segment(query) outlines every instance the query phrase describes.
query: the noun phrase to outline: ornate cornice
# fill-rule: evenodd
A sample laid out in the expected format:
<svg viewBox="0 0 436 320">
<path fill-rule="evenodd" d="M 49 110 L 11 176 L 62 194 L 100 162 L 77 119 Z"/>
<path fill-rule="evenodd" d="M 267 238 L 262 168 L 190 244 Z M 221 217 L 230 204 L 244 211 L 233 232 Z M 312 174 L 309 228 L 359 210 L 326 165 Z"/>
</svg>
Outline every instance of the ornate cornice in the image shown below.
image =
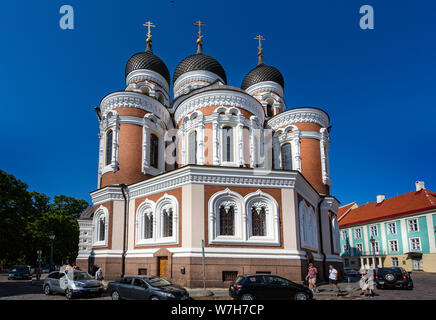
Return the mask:
<svg viewBox="0 0 436 320">
<path fill-rule="evenodd" d="M 193 85 L 189 91 L 205 86 L 217 80 L 218 80 L 224 83 L 223 79 L 214 73 L 208 71 L 202 70 L 194 70 L 196 71 L 191 71 L 184 74 L 180 76 L 174 84 L 173 90 L 175 99 L 182 94 L 186 85 L 190 83 L 197 82 L 206 82 L 206 84 L 201 84 Z"/>
<path fill-rule="evenodd" d="M 124 92 L 115 92 L 108 95 L 101 101 L 100 107 L 102 114 L 104 114 L 116 108 L 136 108 L 141 109 L 154 114 L 155 115 L 165 122 L 168 127 L 171 120 L 170 115 L 167 109 L 158 101 L 143 94 L 132 92 L 122 91 Z"/>
<path fill-rule="evenodd" d="M 253 97 L 242 92 L 220 89 L 222 90 L 211 90 L 206 92 L 202 92 L 184 100 L 178 106 L 174 114 L 175 123 L 177 123 L 187 115 L 192 112 L 198 109 L 210 106 L 230 106 L 243 109 L 248 111 L 255 115 L 263 124 L 264 118 L 264 111 L 260 103 Z"/>
<path fill-rule="evenodd" d="M 156 83 L 165 90 L 168 95 L 169 90 L 169 86 L 165 78 L 158 73 L 154 71 L 145 69 L 138 69 L 140 70 L 135 70 L 130 73 L 129 74 L 126 79 L 126 86 L 127 86 L 133 83 L 137 83 L 142 82 L 146 80 L 149 80 L 155 83 Z"/>
<path fill-rule="evenodd" d="M 276 130 L 287 125 L 291 124 L 308 122 L 311 123 L 315 123 L 326 129 L 329 125 L 329 118 L 327 114 L 323 111 L 315 108 L 299 108 L 297 109 L 289 110 L 284 112 L 277 115 L 267 122 L 268 126 L 274 130 Z"/>
</svg>

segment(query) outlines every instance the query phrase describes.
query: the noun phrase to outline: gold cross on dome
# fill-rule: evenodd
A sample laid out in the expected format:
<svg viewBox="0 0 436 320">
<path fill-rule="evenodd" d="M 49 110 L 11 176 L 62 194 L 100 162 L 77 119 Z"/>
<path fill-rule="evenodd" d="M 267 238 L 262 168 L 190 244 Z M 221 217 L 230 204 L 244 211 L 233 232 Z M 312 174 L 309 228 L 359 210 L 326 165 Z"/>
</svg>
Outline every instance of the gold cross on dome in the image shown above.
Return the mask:
<svg viewBox="0 0 436 320">
<path fill-rule="evenodd" d="M 147 39 L 150 39 L 152 35 L 151 34 L 151 29 L 152 27 L 156 27 L 152 22 L 148 21 L 149 22 L 146 22 L 143 26 L 148 28 Z"/>
<path fill-rule="evenodd" d="M 261 35 L 257 35 L 254 39 L 254 40 L 258 40 L 259 42 L 259 48 L 258 46 L 259 52 L 262 52 L 262 46 L 261 41 L 265 41 L 266 39 Z"/>
<path fill-rule="evenodd" d="M 194 26 L 198 26 L 199 27 L 198 36 L 197 34 L 198 39 L 201 39 L 202 37 L 201 32 L 201 28 L 202 26 L 206 26 L 202 21 L 198 20 L 195 24 L 194 22 Z"/>
</svg>

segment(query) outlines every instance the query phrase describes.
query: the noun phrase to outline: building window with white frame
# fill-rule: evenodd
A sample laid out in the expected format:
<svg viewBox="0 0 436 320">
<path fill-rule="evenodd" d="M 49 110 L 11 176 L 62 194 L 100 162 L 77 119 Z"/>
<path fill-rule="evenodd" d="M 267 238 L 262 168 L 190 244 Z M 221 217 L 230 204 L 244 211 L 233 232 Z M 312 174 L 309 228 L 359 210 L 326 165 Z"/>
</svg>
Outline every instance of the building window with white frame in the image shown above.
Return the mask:
<svg viewBox="0 0 436 320">
<path fill-rule="evenodd" d="M 378 235 L 378 233 L 377 226 L 370 226 L 370 235 L 373 237 L 377 237 Z"/>
<path fill-rule="evenodd" d="M 362 243 L 358 243 L 356 244 L 357 254 L 362 254 L 363 252 L 363 245 Z"/>
<path fill-rule="evenodd" d="M 162 234 L 164 238 L 173 236 L 173 212 L 172 208 L 164 208 L 162 211 L 162 225 L 163 231 L 162 229 Z"/>
<path fill-rule="evenodd" d="M 372 252 L 374 254 L 378 254 L 379 252 L 379 242 L 373 242 L 372 244 L 371 242 Z"/>
<path fill-rule="evenodd" d="M 233 139 L 234 141 L 233 132 L 233 127 L 227 126 L 226 126 L 222 128 L 222 141 L 223 149 L 222 147 L 223 162 L 234 162 L 234 144 Z"/>
<path fill-rule="evenodd" d="M 342 240 L 346 241 L 348 238 L 348 234 L 347 230 L 343 230 L 342 233 Z"/>
<path fill-rule="evenodd" d="M 106 142 L 105 165 L 109 165 L 112 163 L 112 159 L 113 141 L 113 130 L 109 130 L 106 134 Z"/>
<path fill-rule="evenodd" d="M 410 238 L 409 241 L 410 245 L 410 249 L 416 251 L 421 251 L 421 247 L 420 238 Z"/>
<path fill-rule="evenodd" d="M 361 239 L 362 237 L 362 232 L 361 228 L 358 228 L 354 230 L 355 232 L 355 238 L 357 239 Z"/>
<path fill-rule="evenodd" d="M 219 213 L 220 225 L 220 230 L 219 235 L 224 236 L 233 236 L 234 234 L 234 218 L 235 214 L 234 209 L 236 209 L 232 205 L 227 207 L 221 204 Z"/>
<path fill-rule="evenodd" d="M 392 257 L 391 260 L 391 266 L 393 267 L 397 267 L 399 266 L 399 262 L 397 257 Z"/>
<path fill-rule="evenodd" d="M 150 166 L 151 166 L 157 169 L 159 168 L 159 139 L 155 134 L 151 134 L 150 137 Z"/>
<path fill-rule="evenodd" d="M 191 132 L 190 132 L 188 136 L 188 164 L 197 164 L 197 131 L 195 130 Z"/>
<path fill-rule="evenodd" d="M 391 252 L 396 252 L 400 251 L 398 249 L 398 241 L 396 240 L 390 240 L 389 243 L 389 248 Z"/>
<path fill-rule="evenodd" d="M 349 245 L 348 244 L 344 244 L 343 247 L 343 252 L 344 254 L 348 254 L 349 252 Z"/>
<path fill-rule="evenodd" d="M 281 159 L 282 169 L 287 171 L 292 170 L 292 160 L 291 145 L 290 143 L 286 143 L 281 146 Z"/>
<path fill-rule="evenodd" d="M 255 208 L 257 207 L 252 207 L 251 213 L 252 233 L 253 236 L 265 236 L 266 234 L 266 211 L 265 207 Z"/>
<path fill-rule="evenodd" d="M 94 222 L 93 220 L 94 228 L 94 235 L 93 246 L 98 247 L 102 247 L 107 246 L 108 242 L 108 231 L 109 215 L 107 210 L 105 207 L 101 206 L 96 212 L 94 216 Z"/>
<path fill-rule="evenodd" d="M 393 235 L 397 233 L 396 230 L 396 224 L 394 221 L 393 223 L 389 223 L 387 226 L 388 233 L 389 235 Z"/>
<path fill-rule="evenodd" d="M 418 232 L 419 230 L 418 224 L 418 220 L 416 219 L 409 219 L 411 220 L 407 220 L 408 228 L 408 232 Z"/>
</svg>

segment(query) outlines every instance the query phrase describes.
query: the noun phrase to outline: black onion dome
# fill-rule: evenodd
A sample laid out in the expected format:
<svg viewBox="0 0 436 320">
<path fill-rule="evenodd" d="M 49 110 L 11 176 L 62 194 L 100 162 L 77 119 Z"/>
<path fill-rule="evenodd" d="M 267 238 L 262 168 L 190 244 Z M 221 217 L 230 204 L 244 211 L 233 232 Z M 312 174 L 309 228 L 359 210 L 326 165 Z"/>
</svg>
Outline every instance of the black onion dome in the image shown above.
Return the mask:
<svg viewBox="0 0 436 320">
<path fill-rule="evenodd" d="M 255 84 L 266 81 L 272 81 L 277 83 L 284 88 L 284 79 L 280 71 L 276 68 L 272 66 L 269 66 L 263 63 L 259 64 L 252 70 L 246 75 L 242 83 L 241 88 L 244 90 Z"/>
<path fill-rule="evenodd" d="M 147 45 L 146 51 L 138 53 L 132 56 L 128 61 L 126 65 L 125 72 L 125 76 L 127 77 L 129 73 L 136 70 L 145 69 L 154 71 L 158 73 L 163 76 L 170 86 L 171 79 L 169 71 L 167 67 L 163 61 L 158 57 L 154 55 L 151 49 L 151 45 Z"/>
<path fill-rule="evenodd" d="M 173 76 L 173 85 L 179 77 L 183 74 L 191 71 L 200 70 L 208 71 L 213 73 L 219 76 L 224 82 L 226 85 L 227 81 L 225 72 L 222 66 L 217 60 L 212 57 L 203 53 L 200 46 L 197 53 L 187 57 L 178 64 L 180 65 L 177 66 Z"/>
</svg>

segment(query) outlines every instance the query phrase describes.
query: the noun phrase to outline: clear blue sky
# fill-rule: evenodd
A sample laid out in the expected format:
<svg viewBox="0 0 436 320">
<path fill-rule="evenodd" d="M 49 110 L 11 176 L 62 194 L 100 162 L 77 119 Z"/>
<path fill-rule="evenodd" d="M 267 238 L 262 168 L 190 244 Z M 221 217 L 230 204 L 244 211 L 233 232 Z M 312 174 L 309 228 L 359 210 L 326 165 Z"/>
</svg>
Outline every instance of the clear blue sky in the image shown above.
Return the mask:
<svg viewBox="0 0 436 320">
<path fill-rule="evenodd" d="M 344 205 L 355 200 L 360 204 L 375 200 L 377 194 L 385 193 L 387 197 L 412 191 L 416 180 L 424 180 L 428 189 L 436 190 L 436 175 L 435 164 L 436 92 L 435 88 L 436 62 L 435 55 L 436 1 L 371 1 L 367 0 L 291 1 L 135 1 L 131 0 L 117 1 L 27 1 L 1 3 L 0 26 L 2 45 L 0 52 L 1 125 L 0 130 L 1 155 L 0 168 L 28 183 L 31 189 L 51 195 L 64 194 L 90 201 L 89 192 L 97 188 L 98 123 L 94 108 L 106 94 L 124 88 L 124 67 L 130 56 L 145 49 L 145 32 L 142 24 L 149 19 L 157 25 L 153 30 L 153 51 L 164 60 L 172 74 L 177 64 L 195 50 L 195 28 L 193 22 L 200 19 L 206 23 L 204 52 L 213 56 L 223 65 L 230 85 L 239 86 L 245 74 L 255 66 L 257 60 L 255 35 L 262 34 L 267 40 L 264 44 L 265 62 L 279 68 L 285 77 L 285 99 L 288 107 L 315 106 L 328 112 L 332 123 L 330 157 L 333 186 L 332 192 Z M 359 7 L 366 4 L 374 5 L 375 13 L 375 31 L 364 31 L 359 28 Z M 59 26 L 59 8 L 66 3 L 74 7 L 75 13 L 75 31 L 62 31 Z"/>
</svg>

